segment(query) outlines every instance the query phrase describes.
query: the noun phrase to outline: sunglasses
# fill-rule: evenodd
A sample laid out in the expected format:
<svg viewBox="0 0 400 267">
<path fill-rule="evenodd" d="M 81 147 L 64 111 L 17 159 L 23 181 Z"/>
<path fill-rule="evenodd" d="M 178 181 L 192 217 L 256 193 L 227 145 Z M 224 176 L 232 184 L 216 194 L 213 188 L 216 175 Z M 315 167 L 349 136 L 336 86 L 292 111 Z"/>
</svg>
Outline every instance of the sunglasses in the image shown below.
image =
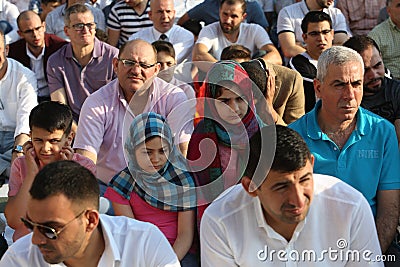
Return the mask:
<svg viewBox="0 0 400 267">
<path fill-rule="evenodd" d="M 60 233 L 67 228 L 67 226 L 86 212 L 88 210 L 84 210 L 78 214 L 75 218 L 68 222 L 60 229 L 58 231 L 53 228 L 48 226 L 35 223 L 25 218 L 20 218 L 23 223 L 24 223 L 25 227 L 31 231 L 33 231 L 34 227 L 36 227 L 40 233 L 44 235 L 47 238 L 53 240 L 57 239 Z"/>
</svg>

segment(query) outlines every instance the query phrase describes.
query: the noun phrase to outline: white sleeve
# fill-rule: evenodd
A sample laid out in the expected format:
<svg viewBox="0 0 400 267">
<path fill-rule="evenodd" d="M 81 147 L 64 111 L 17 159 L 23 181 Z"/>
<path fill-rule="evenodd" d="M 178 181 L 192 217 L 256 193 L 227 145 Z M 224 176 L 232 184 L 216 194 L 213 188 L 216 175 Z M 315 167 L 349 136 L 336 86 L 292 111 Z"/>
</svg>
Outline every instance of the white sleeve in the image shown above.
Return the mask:
<svg viewBox="0 0 400 267">
<path fill-rule="evenodd" d="M 367 201 L 364 197 L 360 197 L 360 203 L 359 207 L 356 212 L 352 214 L 353 218 L 353 222 L 351 226 L 351 238 L 349 246 L 349 250 L 354 251 L 362 252 L 359 261 L 348 261 L 345 267 L 354 266 L 361 267 L 366 265 L 371 266 L 384 266 L 383 262 L 379 260 L 381 255 L 381 251 L 377 233 L 375 223 L 370 206 Z"/>
<path fill-rule="evenodd" d="M 177 33 L 180 37 L 179 40 L 182 40 L 173 44 L 176 54 L 176 59 L 178 64 L 182 62 L 184 59 L 191 58 L 192 49 L 194 44 L 194 37 L 192 33 L 183 29 L 177 29 Z"/>
<path fill-rule="evenodd" d="M 29 123 L 29 116 L 32 109 L 38 104 L 37 99 L 37 82 L 35 74 L 31 70 L 26 69 L 25 75 L 21 76 L 21 80 L 18 84 L 17 93 L 17 105 L 16 124 L 16 128 L 14 133 L 14 137 L 15 137 L 22 133 L 29 134 L 30 130 Z"/>
<path fill-rule="evenodd" d="M 282 32 L 295 32 L 295 27 L 293 19 L 291 19 L 290 15 L 287 10 L 287 8 L 283 8 L 279 13 L 278 15 L 277 24 L 277 32 L 278 34 Z"/>
<path fill-rule="evenodd" d="M 202 218 L 200 228 L 200 243 L 201 259 L 202 267 L 209 267 L 222 266 L 227 267 L 234 266 L 238 266 L 235 261 L 234 256 L 230 247 L 229 246 L 227 238 L 227 234 L 222 225 L 216 223 L 214 218 L 209 215 L 206 210 Z"/>
<path fill-rule="evenodd" d="M 265 45 L 269 44 L 273 44 L 266 30 L 261 27 L 260 25 L 254 24 L 249 24 L 252 26 L 252 30 L 255 37 L 254 42 L 254 43 L 258 50 L 259 49 Z"/>
<path fill-rule="evenodd" d="M 196 43 L 200 43 L 206 46 L 208 50 L 209 51 L 210 51 L 212 47 L 212 43 L 214 42 L 214 39 L 217 39 L 217 33 L 214 29 L 216 28 L 214 27 L 210 27 L 212 24 L 206 26 L 200 31 L 198 39 Z"/>
</svg>

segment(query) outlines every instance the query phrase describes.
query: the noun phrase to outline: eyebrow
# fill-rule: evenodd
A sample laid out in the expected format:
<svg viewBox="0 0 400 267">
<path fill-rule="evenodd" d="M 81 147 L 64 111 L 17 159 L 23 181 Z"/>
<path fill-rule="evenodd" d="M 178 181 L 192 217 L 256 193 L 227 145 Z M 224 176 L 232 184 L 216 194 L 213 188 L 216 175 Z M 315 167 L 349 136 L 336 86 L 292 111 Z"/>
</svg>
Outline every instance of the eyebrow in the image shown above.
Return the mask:
<svg viewBox="0 0 400 267">
<path fill-rule="evenodd" d="M 292 184 L 292 182 L 288 180 L 285 181 L 279 182 L 278 182 L 272 185 L 271 188 L 272 189 L 276 188 L 277 187 L 289 184 Z M 299 180 L 301 180 L 308 177 L 309 175 L 311 179 L 312 177 L 312 172 L 307 172 L 307 173 L 299 178 Z"/>
<path fill-rule="evenodd" d="M 54 221 L 41 222 L 37 222 L 33 221 L 27 214 L 25 216 L 28 220 L 37 224 L 41 224 L 40 225 L 53 227 L 54 226 L 62 226 L 62 223 Z"/>
</svg>

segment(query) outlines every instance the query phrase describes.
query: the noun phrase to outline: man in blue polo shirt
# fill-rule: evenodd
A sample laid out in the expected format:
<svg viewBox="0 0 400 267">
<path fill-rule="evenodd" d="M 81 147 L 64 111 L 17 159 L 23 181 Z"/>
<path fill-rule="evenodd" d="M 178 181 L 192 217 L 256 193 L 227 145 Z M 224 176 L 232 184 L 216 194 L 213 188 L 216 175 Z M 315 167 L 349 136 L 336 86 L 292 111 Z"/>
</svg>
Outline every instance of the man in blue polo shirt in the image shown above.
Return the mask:
<svg viewBox="0 0 400 267">
<path fill-rule="evenodd" d="M 317 96 L 320 100 L 312 110 L 297 121 L 288 126 L 299 132 L 306 142 L 315 157 L 314 172 L 338 177 L 358 190 L 367 198 L 375 217 L 378 235 L 382 251 L 386 252 L 395 236 L 399 218 L 400 186 L 400 162 L 399 151 L 394 127 L 386 120 L 360 107 L 363 94 L 363 87 L 364 65 L 361 56 L 353 50 L 345 47 L 335 46 L 323 52 L 318 61 L 317 76 L 314 82 L 314 88 Z"/>
</svg>

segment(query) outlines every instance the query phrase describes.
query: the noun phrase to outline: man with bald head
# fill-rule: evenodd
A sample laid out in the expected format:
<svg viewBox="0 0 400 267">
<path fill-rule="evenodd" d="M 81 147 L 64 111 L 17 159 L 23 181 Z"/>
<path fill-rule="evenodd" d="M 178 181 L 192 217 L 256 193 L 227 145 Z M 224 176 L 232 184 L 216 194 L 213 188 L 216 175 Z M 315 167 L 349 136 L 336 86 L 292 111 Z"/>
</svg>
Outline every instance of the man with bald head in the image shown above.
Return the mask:
<svg viewBox="0 0 400 267">
<path fill-rule="evenodd" d="M 186 154 L 187 144 L 193 130 L 193 118 L 194 112 L 185 105 L 187 98 L 182 90 L 156 77 L 160 69 L 157 59 L 156 51 L 150 43 L 137 39 L 128 42 L 121 46 L 118 57 L 113 59 L 113 65 L 117 78 L 88 97 L 82 106 L 79 126 L 74 145 L 78 152 L 92 159 L 97 165 L 98 178 L 104 183 L 102 187 L 105 191 L 105 186 L 115 174 L 126 167 L 123 146 L 125 133 L 135 116 L 144 112 L 155 112 L 165 117 L 174 133 L 176 143 L 184 154 Z"/>
<path fill-rule="evenodd" d="M 159 40 L 167 41 L 173 44 L 176 55 L 176 60 L 179 65 L 182 61 L 191 57 L 192 48 L 194 44 L 194 37 L 191 32 L 179 26 L 174 24 L 175 16 L 174 0 L 152 0 L 150 4 L 149 18 L 154 22 L 152 27 L 142 29 L 131 36 L 128 40 L 139 39 L 143 39 L 150 43 Z"/>
<path fill-rule="evenodd" d="M 45 33 L 45 22 L 42 22 L 38 14 L 32 11 L 23 11 L 18 17 L 17 21 L 18 27 L 18 33 L 21 39 L 13 43 L 9 47 L 9 52 L 8 57 L 12 58 L 18 61 L 26 67 L 32 70 L 36 75 L 38 90 L 38 98 L 39 102 L 46 100 L 50 100 L 49 91 L 47 80 L 46 69 L 48 58 L 61 47 L 67 43 L 66 41 L 52 34 Z"/>
</svg>

